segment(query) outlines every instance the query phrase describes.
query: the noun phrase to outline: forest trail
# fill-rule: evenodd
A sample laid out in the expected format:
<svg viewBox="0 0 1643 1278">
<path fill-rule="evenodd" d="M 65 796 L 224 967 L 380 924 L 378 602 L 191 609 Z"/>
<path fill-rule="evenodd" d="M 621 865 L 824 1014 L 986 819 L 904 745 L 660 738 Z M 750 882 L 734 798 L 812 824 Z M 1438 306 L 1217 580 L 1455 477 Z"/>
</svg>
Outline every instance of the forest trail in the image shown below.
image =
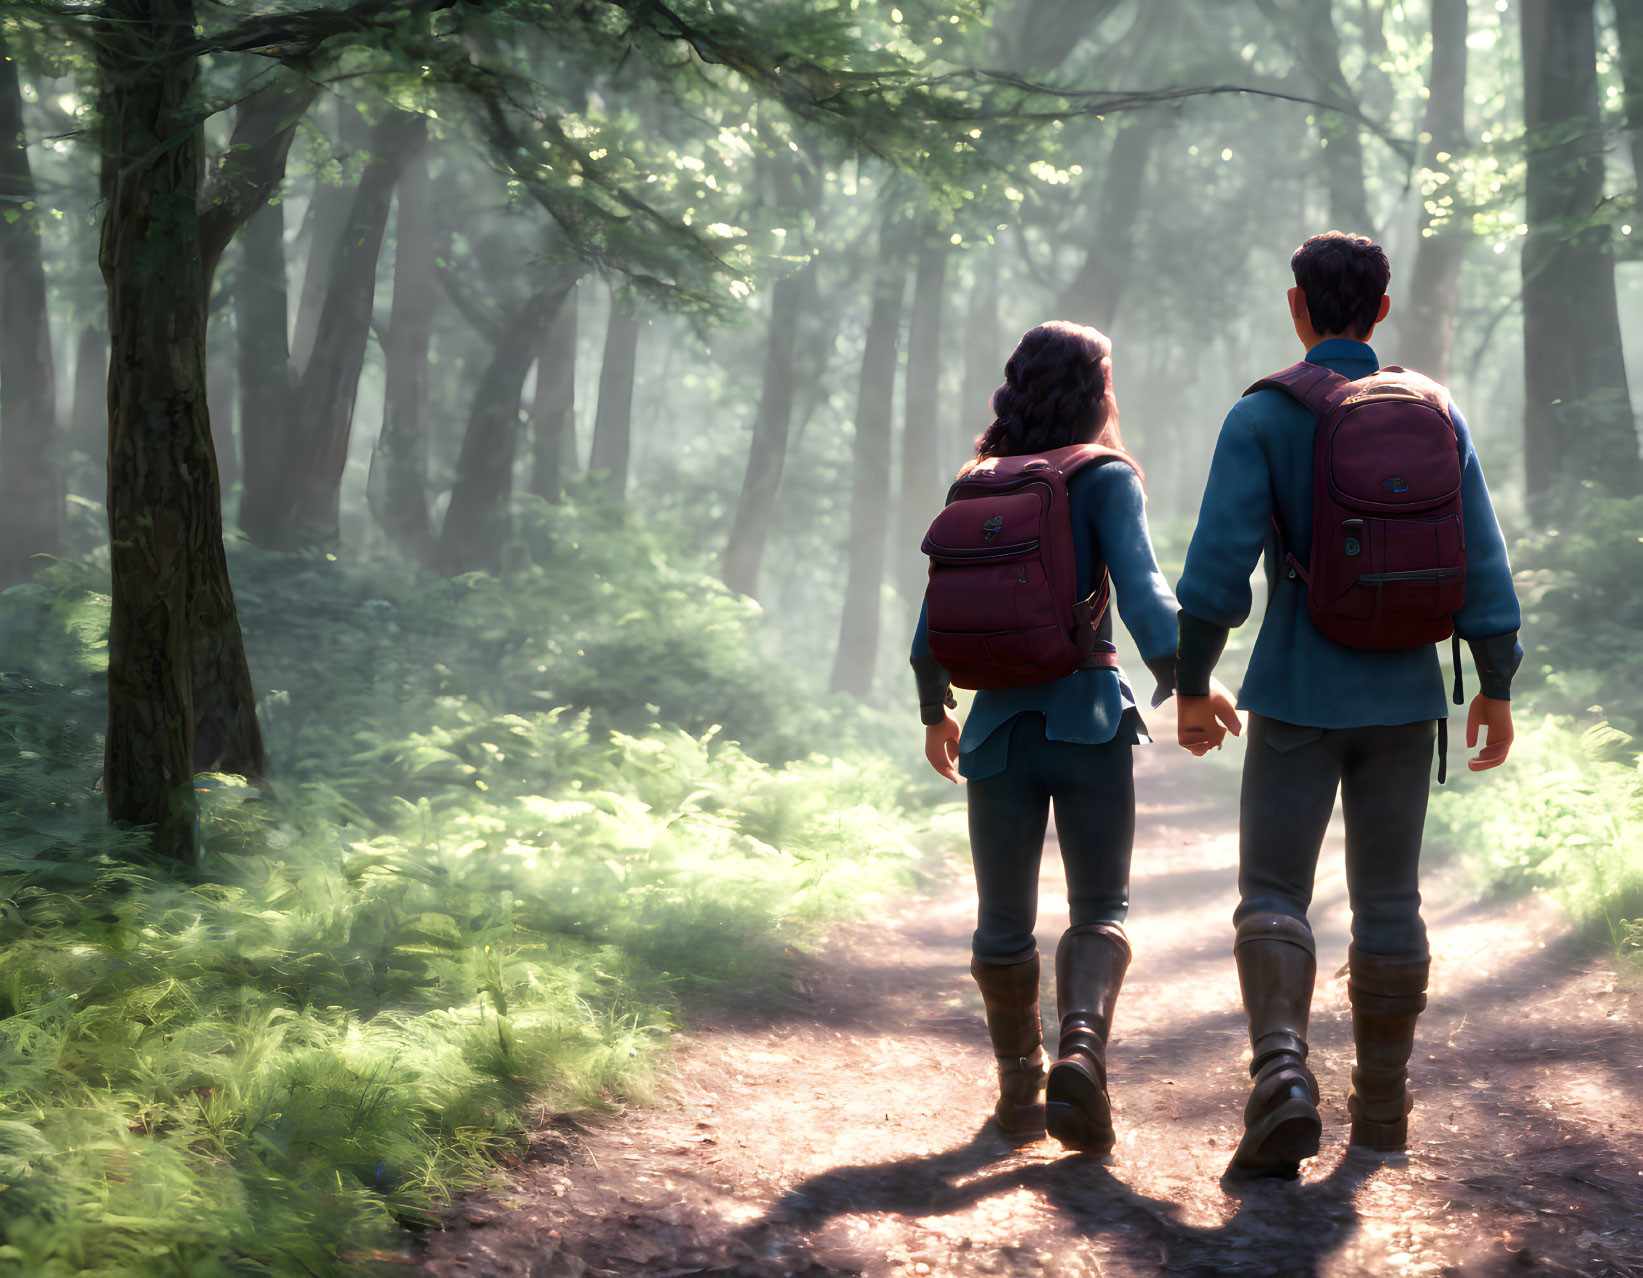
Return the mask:
<svg viewBox="0 0 1643 1278">
<path fill-rule="evenodd" d="M 1410 1071 L 1417 1099 L 1407 1160 L 1347 1152 L 1345 1098 L 1353 1052 L 1344 977 L 1347 919 L 1338 824 L 1326 845 L 1312 917 L 1321 955 L 1311 1058 L 1324 1095 L 1325 1145 L 1298 1182 L 1221 1186 L 1245 1099 L 1247 1047 L 1230 952 L 1236 857 L 1236 777 L 1159 745 L 1137 750 L 1138 819 L 1131 930 L 1136 957 L 1117 1012 L 1110 1061 L 1119 1142 L 1105 1164 L 1070 1156 L 1051 1140 L 1011 1146 L 989 1122 L 994 1069 L 967 960 L 974 888 L 961 876 L 905 903 L 882 927 L 841 926 L 820 953 L 799 959 L 791 994 L 734 1008 L 701 1009 L 678 1044 L 667 1102 L 584 1124 L 563 1119 L 548 1127 L 500 1196 L 470 1200 L 447 1232 L 431 1238 L 420 1263 L 438 1278 L 519 1278 L 1014 1274 L 1121 1275 L 1643 1275 L 1643 1055 L 1636 1032 L 1637 994 L 1604 959 L 1571 956 L 1556 912 L 1543 900 L 1479 907 L 1434 874 L 1425 895 L 1434 956 L 1432 990 Z M 1048 955 L 1066 922 L 1059 861 L 1049 848 L 1044 865 L 1039 942 Z M 1046 979 L 1046 1028 L 1053 1024 L 1053 994 Z"/>
</svg>

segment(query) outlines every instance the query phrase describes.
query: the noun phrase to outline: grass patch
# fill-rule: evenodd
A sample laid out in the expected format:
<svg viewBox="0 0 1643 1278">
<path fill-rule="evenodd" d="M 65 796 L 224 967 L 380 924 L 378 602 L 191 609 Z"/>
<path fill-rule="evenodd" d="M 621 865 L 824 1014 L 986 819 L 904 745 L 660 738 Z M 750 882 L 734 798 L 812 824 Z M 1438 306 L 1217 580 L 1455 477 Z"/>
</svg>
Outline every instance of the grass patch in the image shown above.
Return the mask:
<svg viewBox="0 0 1643 1278">
<path fill-rule="evenodd" d="M 108 828 L 97 796 L 107 604 L 94 565 L 61 565 L 45 583 L 0 595 L 0 1219 L 0 1275 L 355 1273 L 402 1247 L 402 1230 L 515 1153 L 545 1111 L 646 1098 L 683 989 L 745 988 L 776 973 L 782 949 L 809 923 L 849 913 L 913 876 L 924 785 L 865 743 L 883 728 L 872 712 L 811 697 L 791 674 L 758 659 L 757 613 L 623 515 L 537 508 L 503 578 L 441 581 L 399 569 L 235 550 L 234 567 L 275 773 L 268 793 L 226 776 L 201 777 L 200 865 L 153 864 L 136 833 Z"/>
</svg>

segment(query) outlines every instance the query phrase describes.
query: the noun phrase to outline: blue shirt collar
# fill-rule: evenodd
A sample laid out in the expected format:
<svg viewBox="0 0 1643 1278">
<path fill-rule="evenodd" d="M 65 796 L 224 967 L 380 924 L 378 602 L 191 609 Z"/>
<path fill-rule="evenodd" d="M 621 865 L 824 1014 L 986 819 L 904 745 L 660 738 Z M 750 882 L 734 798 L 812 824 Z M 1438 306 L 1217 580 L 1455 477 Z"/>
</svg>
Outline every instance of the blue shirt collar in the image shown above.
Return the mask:
<svg viewBox="0 0 1643 1278">
<path fill-rule="evenodd" d="M 1368 365 L 1363 371 L 1353 375 L 1362 376 L 1374 371 L 1380 367 L 1377 355 L 1366 342 L 1344 338 L 1331 338 L 1316 344 L 1305 354 L 1305 362 L 1327 366 L 1342 364 Z M 1334 371 L 1343 372 L 1347 370 L 1337 369 Z"/>
</svg>

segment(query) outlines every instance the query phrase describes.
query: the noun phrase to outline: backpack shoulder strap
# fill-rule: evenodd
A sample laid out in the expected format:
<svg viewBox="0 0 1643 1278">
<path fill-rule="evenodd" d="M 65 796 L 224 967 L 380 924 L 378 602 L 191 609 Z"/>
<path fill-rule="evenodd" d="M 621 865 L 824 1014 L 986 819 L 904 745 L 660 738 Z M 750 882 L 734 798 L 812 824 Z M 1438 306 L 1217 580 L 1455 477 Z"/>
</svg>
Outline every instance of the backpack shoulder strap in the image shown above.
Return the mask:
<svg viewBox="0 0 1643 1278">
<path fill-rule="evenodd" d="M 1126 452 L 1103 445 L 1092 444 L 1073 445 L 1050 451 L 1042 455 L 1060 474 L 1065 482 L 1074 474 L 1088 465 L 1113 460 L 1121 461 L 1129 465 L 1139 473 L 1139 464 Z"/>
<path fill-rule="evenodd" d="M 1311 364 L 1303 361 L 1255 382 L 1244 392 L 1246 396 L 1265 389 L 1276 389 L 1286 394 L 1320 417 L 1331 405 L 1332 400 L 1340 398 L 1348 387 L 1352 385 L 1350 380 L 1324 366 Z"/>
</svg>

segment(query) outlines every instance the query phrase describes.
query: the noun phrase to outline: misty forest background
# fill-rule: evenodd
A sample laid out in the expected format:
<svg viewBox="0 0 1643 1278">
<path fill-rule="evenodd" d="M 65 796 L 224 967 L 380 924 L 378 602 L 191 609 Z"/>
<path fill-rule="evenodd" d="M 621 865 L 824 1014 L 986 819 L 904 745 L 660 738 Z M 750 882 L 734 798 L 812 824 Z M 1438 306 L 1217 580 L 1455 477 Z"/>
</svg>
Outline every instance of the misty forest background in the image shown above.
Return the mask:
<svg viewBox="0 0 1643 1278">
<path fill-rule="evenodd" d="M 1632 0 L 900 0 L 587 0 L 7 1 L 0 15 L 0 741 L 0 1274 L 356 1272 L 517 1151 L 544 1111 L 644 1099 L 679 1001 L 765 981 L 805 929 L 909 884 L 955 849 L 952 794 L 924 765 L 904 655 L 922 584 L 919 536 L 980 429 L 1009 348 L 1028 326 L 1061 317 L 1111 332 L 1124 437 L 1145 465 L 1155 539 L 1174 579 L 1222 413 L 1248 382 L 1297 358 L 1283 302 L 1289 251 L 1329 226 L 1377 235 L 1392 256 L 1394 310 L 1375 347 L 1448 383 L 1470 420 L 1515 557 L 1526 613 L 1512 763 L 1478 778 L 1459 768 L 1432 807 L 1431 859 L 1460 858 L 1484 892 L 1550 891 L 1597 945 L 1635 946 L 1642 907 L 1643 491 L 1633 387 L 1643 380 L 1643 6 Z"/>
</svg>

